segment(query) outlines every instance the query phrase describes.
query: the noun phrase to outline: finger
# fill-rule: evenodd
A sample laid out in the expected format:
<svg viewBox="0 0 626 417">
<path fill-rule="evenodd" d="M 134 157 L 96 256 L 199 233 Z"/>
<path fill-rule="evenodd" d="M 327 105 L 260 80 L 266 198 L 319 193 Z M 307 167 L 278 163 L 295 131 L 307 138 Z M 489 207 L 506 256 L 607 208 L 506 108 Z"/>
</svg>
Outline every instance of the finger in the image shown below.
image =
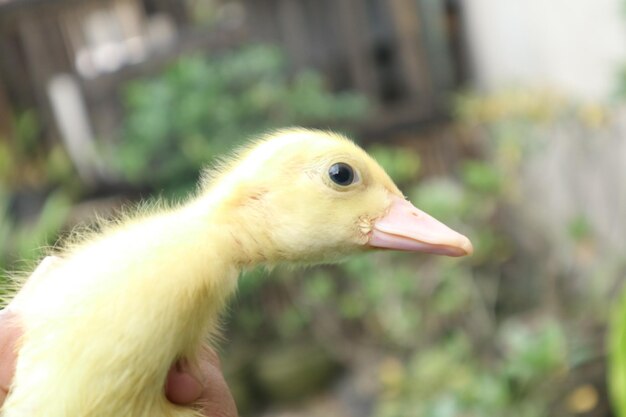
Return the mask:
<svg viewBox="0 0 626 417">
<path fill-rule="evenodd" d="M 209 417 L 238 417 L 237 408 L 233 397 L 220 369 L 206 361 L 202 366 L 207 377 L 208 382 L 198 402 L 202 415 Z"/>
<path fill-rule="evenodd" d="M 188 361 L 180 360 L 171 368 L 166 385 L 166 395 L 169 400 L 180 405 L 198 404 L 203 415 L 214 417 L 237 417 L 238 415 L 234 400 L 221 371 L 219 357 L 213 349 L 206 347 L 201 352 L 197 365 L 190 365 Z"/>
<path fill-rule="evenodd" d="M 0 329 L 2 329 L 0 336 L 0 406 L 3 403 L 8 393 L 15 370 L 15 364 L 16 356 L 15 347 L 21 334 L 21 330 L 16 316 L 14 312 L 9 310 L 0 310 Z"/>
<path fill-rule="evenodd" d="M 201 379 L 194 375 L 186 364 L 180 359 L 171 368 L 168 374 L 165 387 L 166 397 L 172 402 L 179 405 L 186 405 L 194 403 L 201 397 L 204 387 Z"/>
</svg>

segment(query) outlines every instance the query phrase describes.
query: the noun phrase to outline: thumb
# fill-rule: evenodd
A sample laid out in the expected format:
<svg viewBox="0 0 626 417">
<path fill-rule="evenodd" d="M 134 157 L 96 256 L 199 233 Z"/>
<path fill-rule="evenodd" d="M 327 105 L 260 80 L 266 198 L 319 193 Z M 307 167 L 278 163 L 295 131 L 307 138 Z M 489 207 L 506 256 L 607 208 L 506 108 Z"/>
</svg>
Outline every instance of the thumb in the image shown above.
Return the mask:
<svg viewBox="0 0 626 417">
<path fill-rule="evenodd" d="M 200 399 L 204 389 L 201 379 L 193 375 L 188 363 L 186 360 L 180 359 L 171 368 L 167 376 L 165 387 L 165 392 L 168 399 L 175 404 L 182 405 L 188 405 Z"/>
<path fill-rule="evenodd" d="M 238 417 L 238 412 L 232 394 L 229 389 L 221 370 L 219 358 L 215 351 L 208 347 L 204 347 L 201 351 L 197 362 L 193 364 L 183 358 L 175 363 L 168 374 L 165 389 L 166 397 L 173 403 L 181 405 L 189 405 L 193 404 L 199 407 L 200 415 L 209 416 Z"/>
</svg>

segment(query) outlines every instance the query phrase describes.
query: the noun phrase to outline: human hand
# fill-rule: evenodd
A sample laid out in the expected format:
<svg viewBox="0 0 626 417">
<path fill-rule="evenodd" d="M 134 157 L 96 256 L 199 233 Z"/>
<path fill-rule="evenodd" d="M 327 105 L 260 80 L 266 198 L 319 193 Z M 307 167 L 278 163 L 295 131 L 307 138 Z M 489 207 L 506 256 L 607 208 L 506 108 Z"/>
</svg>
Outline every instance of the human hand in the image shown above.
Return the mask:
<svg viewBox="0 0 626 417">
<path fill-rule="evenodd" d="M 193 366 L 185 360 L 178 360 L 171 367 L 164 384 L 165 395 L 173 404 L 186 405 L 198 404 L 203 415 L 213 417 L 237 417 L 238 415 L 234 400 L 221 371 L 219 358 L 215 351 L 206 346 L 201 352 L 198 365 Z M 21 334 L 19 293 L 15 300 L 5 309 L 0 311 L 0 408 L 8 393 L 15 370 L 16 354 L 15 348 Z M 27 281 L 26 286 L 33 286 L 44 276 L 46 271 L 58 260 L 53 257 L 46 257 Z"/>
</svg>

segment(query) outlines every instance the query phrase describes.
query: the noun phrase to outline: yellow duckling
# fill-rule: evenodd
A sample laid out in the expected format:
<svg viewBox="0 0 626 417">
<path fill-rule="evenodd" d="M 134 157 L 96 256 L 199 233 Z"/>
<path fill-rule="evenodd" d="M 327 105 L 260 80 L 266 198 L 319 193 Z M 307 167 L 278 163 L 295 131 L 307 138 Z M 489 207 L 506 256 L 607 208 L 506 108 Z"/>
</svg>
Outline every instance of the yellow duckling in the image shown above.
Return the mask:
<svg viewBox="0 0 626 417">
<path fill-rule="evenodd" d="M 284 262 L 307 264 L 334 261 L 351 253 L 377 248 L 430 252 L 458 257 L 473 252 L 470 241 L 411 205 L 379 165 L 355 144 L 338 134 L 302 129 L 278 131 L 246 148 L 216 170 L 204 176 L 199 192 L 183 205 L 142 211 L 108 226 L 104 230 L 67 247 L 45 279 L 24 288 L 19 297 L 24 331 L 12 387 L 1 413 L 2 417 L 197 417 L 195 409 L 171 404 L 164 396 L 163 383 L 171 363 L 182 356 L 193 362 L 205 338 L 216 331 L 221 310 L 234 292 L 241 270 L 258 264 L 273 265 Z"/>
</svg>

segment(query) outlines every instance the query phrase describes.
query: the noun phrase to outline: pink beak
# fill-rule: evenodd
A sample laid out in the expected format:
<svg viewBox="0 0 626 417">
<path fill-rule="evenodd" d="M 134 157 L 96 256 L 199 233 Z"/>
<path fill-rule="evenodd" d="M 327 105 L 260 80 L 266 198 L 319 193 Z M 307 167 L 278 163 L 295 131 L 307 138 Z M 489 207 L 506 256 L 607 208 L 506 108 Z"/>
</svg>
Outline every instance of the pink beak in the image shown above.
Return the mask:
<svg viewBox="0 0 626 417">
<path fill-rule="evenodd" d="M 392 203 L 387 214 L 374 223 L 372 232 L 368 243 L 371 247 L 409 251 L 415 251 L 456 257 L 469 255 L 474 251 L 469 239 L 463 235 L 456 232 L 426 213 L 418 209 L 408 201 L 398 196 L 392 196 Z"/>
</svg>

